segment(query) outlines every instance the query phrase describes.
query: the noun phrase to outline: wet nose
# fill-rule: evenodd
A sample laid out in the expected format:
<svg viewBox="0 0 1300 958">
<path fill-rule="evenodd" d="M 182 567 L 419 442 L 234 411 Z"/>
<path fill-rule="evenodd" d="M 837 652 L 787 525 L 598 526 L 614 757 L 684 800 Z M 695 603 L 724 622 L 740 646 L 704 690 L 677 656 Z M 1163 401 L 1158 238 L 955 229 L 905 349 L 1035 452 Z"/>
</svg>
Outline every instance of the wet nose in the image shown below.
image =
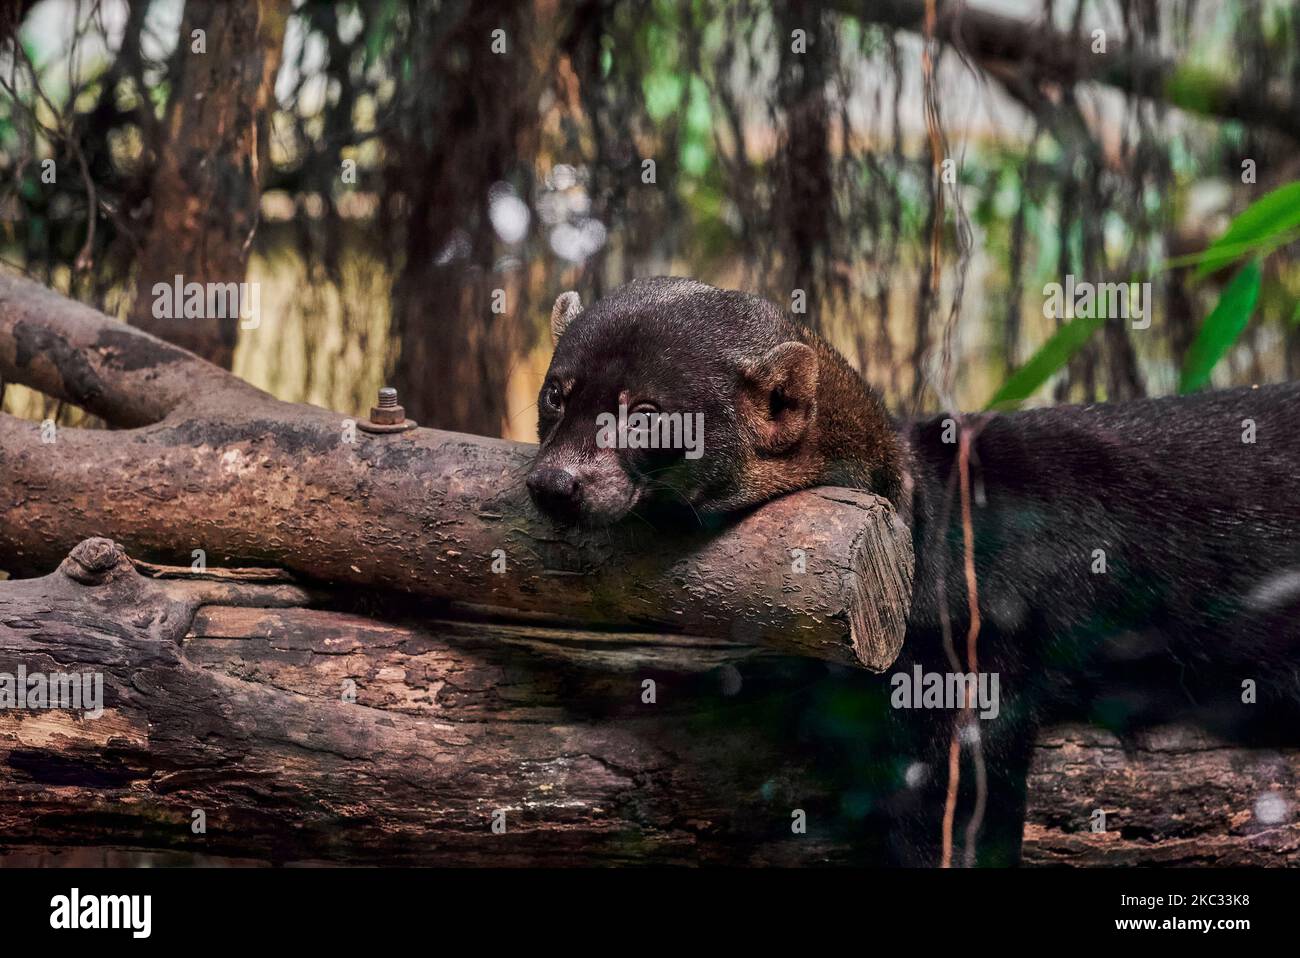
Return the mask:
<svg viewBox="0 0 1300 958">
<path fill-rule="evenodd" d="M 541 511 L 555 518 L 571 518 L 577 514 L 580 503 L 580 487 L 578 479 L 568 468 L 542 467 L 533 470 L 528 476 L 526 482 L 532 500 Z"/>
</svg>

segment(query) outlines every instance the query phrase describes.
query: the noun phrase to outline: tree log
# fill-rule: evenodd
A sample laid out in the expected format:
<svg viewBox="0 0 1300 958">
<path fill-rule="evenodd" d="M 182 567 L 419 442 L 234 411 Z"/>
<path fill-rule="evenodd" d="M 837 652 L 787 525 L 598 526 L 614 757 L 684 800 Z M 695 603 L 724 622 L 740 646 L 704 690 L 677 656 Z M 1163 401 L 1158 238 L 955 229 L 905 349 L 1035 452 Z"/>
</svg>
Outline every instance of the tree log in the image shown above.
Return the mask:
<svg viewBox="0 0 1300 958">
<path fill-rule="evenodd" d="M 1088 726 L 1070 724 L 1040 733 L 1029 781 L 1029 807 L 1024 844 L 1024 862 L 1037 865 L 1134 866 L 1297 866 L 1300 860 L 1300 748 L 1243 748 L 1217 739 L 1190 725 L 1165 726 L 1139 733 L 1131 742 L 1122 743 L 1109 732 Z"/>
<path fill-rule="evenodd" d="M 452 620 L 390 625 L 352 614 L 294 607 L 311 597 L 291 585 L 192 576 L 183 581 L 143 578 L 104 539 L 81 545 L 50 577 L 0 583 L 0 673 L 98 672 L 104 676 L 104 713 L 96 719 L 56 710 L 0 709 L 0 864 L 270 862 L 514 865 L 642 863 L 799 864 L 864 862 L 876 851 L 856 796 L 858 765 L 808 743 L 798 732 L 817 700 L 773 672 L 790 664 L 735 642 L 705 652 L 664 634 L 625 636 Z M 1300 750 L 1230 749 L 1189 728 L 1166 728 L 1142 736 L 1126 750 L 1105 732 L 1075 725 L 1045 732 L 1032 768 L 1024 854 L 1028 864 L 1300 864 L 1300 825 L 1295 820 Z M 807 812 L 807 835 L 789 828 L 793 809 Z M 656 702 L 643 701 L 643 681 L 657 681 Z M 1106 812 L 1105 831 L 1090 831 L 1095 809 Z"/>
<path fill-rule="evenodd" d="M 318 580 L 390 590 L 583 625 L 730 638 L 880 671 L 892 663 L 900 648 L 910 600 L 912 561 L 910 533 L 884 500 L 858 490 L 814 489 L 769 504 L 725 528 L 672 534 L 635 521 L 613 530 L 561 530 L 533 510 L 521 481 L 533 456 L 533 446 L 424 429 L 380 436 L 362 432 L 342 413 L 280 402 L 192 355 L 24 280 L 0 276 L 0 375 L 83 407 L 126 431 L 63 429 L 45 437 L 37 424 L 0 414 L 0 566 L 19 573 L 47 572 L 80 539 L 103 534 L 122 542 L 136 557 L 188 564 L 195 548 L 217 561 L 275 565 Z"/>
<path fill-rule="evenodd" d="M 121 553 L 98 540 L 77 550 L 98 555 L 96 584 L 79 582 L 82 564 L 71 558 L 49 577 L 0 584 L 0 673 L 102 673 L 105 711 L 97 720 L 58 710 L 0 709 L 0 845 L 5 863 L 58 861 L 47 852 L 70 848 L 195 855 L 240 861 L 495 865 L 715 861 L 789 864 L 849 860 L 855 844 L 827 829 L 794 839 L 788 826 L 792 807 L 833 808 L 835 797 L 809 773 L 813 759 L 783 736 L 768 737 L 761 708 L 742 703 L 711 723 L 700 709 L 718 706 L 717 675 L 662 677 L 658 704 L 643 704 L 643 676 L 615 671 L 600 673 L 536 655 L 525 648 L 548 630 L 448 622 L 409 629 L 330 612 L 208 607 L 192 623 L 170 610 L 214 586 L 205 582 L 160 582 L 141 578 Z M 221 584 L 240 600 L 291 598 L 285 586 Z M 673 645 L 672 636 L 642 636 L 639 643 Z M 194 833 L 195 811 L 203 812 L 206 832 Z M 565 630 L 568 641 L 604 641 Z M 492 832 L 493 815 L 505 823 L 505 834 Z"/>
</svg>

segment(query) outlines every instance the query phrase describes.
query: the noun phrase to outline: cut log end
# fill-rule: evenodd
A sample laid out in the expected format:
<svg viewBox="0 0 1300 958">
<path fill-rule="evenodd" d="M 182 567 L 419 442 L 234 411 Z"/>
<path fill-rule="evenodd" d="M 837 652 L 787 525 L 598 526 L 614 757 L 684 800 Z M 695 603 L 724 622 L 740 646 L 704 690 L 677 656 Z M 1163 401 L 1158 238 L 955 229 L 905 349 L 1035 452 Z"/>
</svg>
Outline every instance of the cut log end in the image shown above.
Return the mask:
<svg viewBox="0 0 1300 958">
<path fill-rule="evenodd" d="M 864 524 L 850 551 L 850 570 L 845 587 L 845 599 L 850 625 L 850 645 L 859 664 L 873 672 L 884 672 L 895 662 L 902 648 L 912 592 L 914 564 L 910 529 L 885 500 L 876 498 L 877 521 Z"/>
</svg>

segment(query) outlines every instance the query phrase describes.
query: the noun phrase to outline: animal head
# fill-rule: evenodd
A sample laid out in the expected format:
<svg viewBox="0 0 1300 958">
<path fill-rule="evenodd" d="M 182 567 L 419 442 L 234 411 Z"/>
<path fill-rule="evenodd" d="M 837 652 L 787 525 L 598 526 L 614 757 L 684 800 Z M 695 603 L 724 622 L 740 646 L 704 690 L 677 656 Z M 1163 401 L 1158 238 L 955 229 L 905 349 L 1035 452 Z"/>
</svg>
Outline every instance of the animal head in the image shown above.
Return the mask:
<svg viewBox="0 0 1300 958">
<path fill-rule="evenodd" d="M 550 321 L 555 351 L 538 399 L 539 451 L 526 483 L 536 506 L 559 523 L 605 526 L 642 507 L 675 506 L 701 517 L 747 508 L 786 492 L 829 480 L 836 456 L 852 458 L 862 451 L 840 443 L 845 410 L 825 407 L 873 403 L 875 399 L 835 351 L 785 316 L 776 306 L 758 297 L 675 277 L 633 280 L 584 310 L 577 294 L 567 291 L 556 300 Z"/>
</svg>

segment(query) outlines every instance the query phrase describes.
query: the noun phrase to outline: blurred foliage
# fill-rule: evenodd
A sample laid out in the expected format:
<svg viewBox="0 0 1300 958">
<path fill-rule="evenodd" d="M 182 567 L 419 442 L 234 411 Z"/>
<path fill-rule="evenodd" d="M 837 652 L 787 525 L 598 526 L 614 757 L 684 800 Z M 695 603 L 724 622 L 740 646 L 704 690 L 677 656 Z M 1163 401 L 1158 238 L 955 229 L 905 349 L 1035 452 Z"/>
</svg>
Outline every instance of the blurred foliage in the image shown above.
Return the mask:
<svg viewBox="0 0 1300 958">
<path fill-rule="evenodd" d="M 470 380 L 507 394 L 496 406 L 479 397 L 443 424 L 529 436 L 532 398 L 546 358 L 545 317 L 552 297 L 570 287 L 589 299 L 631 276 L 670 272 L 763 293 L 789 309 L 801 289 L 810 308 L 800 317 L 826 334 L 903 413 L 941 407 L 1120 398 L 1173 391 L 1208 374 L 1213 385 L 1294 377 L 1300 365 L 1296 142 L 1268 124 L 1235 122 L 1224 90 L 1300 104 L 1300 13 L 1286 2 L 1099 0 L 1045 4 L 974 3 L 1087 40 L 1097 27 L 1131 58 L 1165 57 L 1174 65 L 1121 89 L 1103 82 L 1064 85 L 1037 80 L 1031 61 L 996 69 L 942 43 L 930 87 L 921 68 L 922 37 L 874 19 L 872 5 L 791 0 L 534 0 L 299 0 L 289 29 L 277 91 L 272 158 L 251 270 L 276 321 L 242 339 L 235 370 L 286 397 L 357 410 L 406 357 L 448 350 Z M 28 6 L 15 46 L 0 47 L 0 247 L 7 263 L 118 315 L 125 313 L 140 226 L 148 220 L 153 131 L 164 121 L 177 61 L 181 0 L 45 0 Z M 1154 322 L 1144 331 L 1117 321 L 1052 320 L 1043 313 L 1044 286 L 1070 275 L 1094 282 L 1152 281 Z M 1260 256 L 1257 299 L 1243 319 L 1227 267 Z M 487 17 L 510 24 L 507 52 L 496 59 L 483 54 Z M 939 144 L 955 175 L 941 177 L 923 105 L 932 92 Z M 483 292 L 506 290 L 505 315 L 487 310 Z M 55 160 L 58 182 L 42 182 L 43 159 Z M 1245 159 L 1258 170 L 1258 183 L 1242 181 Z M 796 29 L 807 39 L 806 53 L 792 50 Z"/>
<path fill-rule="evenodd" d="M 1225 288 L 1188 351 L 1179 382 L 1179 392 L 1184 393 L 1207 386 L 1213 369 L 1235 344 L 1245 330 L 1258 301 L 1263 277 L 1259 256 L 1294 242 L 1300 229 L 1300 180 L 1267 194 L 1235 217 L 1224 234 L 1203 252 L 1182 258 L 1183 264 L 1198 263 L 1197 275 L 1199 279 L 1252 253 L 1258 256 L 1240 269 Z M 986 407 L 997 410 L 1014 408 L 1034 394 L 1052 375 L 1056 374 L 1104 323 L 1101 318 L 1079 315 L 1060 328 L 995 394 Z M 1300 299 L 1292 318 L 1300 313 Z"/>
</svg>

